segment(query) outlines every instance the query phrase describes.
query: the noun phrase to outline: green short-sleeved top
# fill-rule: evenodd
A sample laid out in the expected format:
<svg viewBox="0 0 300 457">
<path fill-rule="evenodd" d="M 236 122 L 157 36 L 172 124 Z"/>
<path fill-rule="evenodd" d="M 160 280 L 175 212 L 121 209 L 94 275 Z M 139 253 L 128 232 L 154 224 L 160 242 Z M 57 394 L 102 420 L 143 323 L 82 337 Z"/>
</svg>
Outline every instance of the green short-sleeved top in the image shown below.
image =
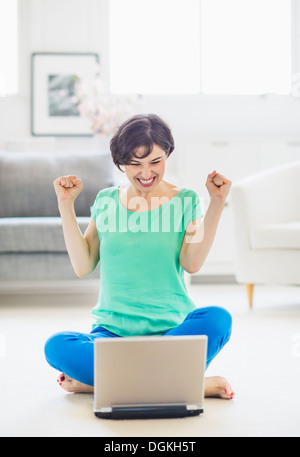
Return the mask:
<svg viewBox="0 0 300 457">
<path fill-rule="evenodd" d="M 180 250 L 187 225 L 192 221 L 201 218 L 202 214 L 199 196 L 192 190 L 184 188 L 172 199 L 158 208 L 145 212 L 133 212 L 126 209 L 119 200 L 119 186 L 101 190 L 97 196 L 94 204 L 91 208 L 91 214 L 96 223 L 100 244 L 100 291 L 97 303 L 91 314 L 96 321 L 93 328 L 101 326 L 120 336 L 161 335 L 170 329 L 179 325 L 196 307 L 188 294 L 184 280 L 184 272 L 179 261 Z"/>
</svg>

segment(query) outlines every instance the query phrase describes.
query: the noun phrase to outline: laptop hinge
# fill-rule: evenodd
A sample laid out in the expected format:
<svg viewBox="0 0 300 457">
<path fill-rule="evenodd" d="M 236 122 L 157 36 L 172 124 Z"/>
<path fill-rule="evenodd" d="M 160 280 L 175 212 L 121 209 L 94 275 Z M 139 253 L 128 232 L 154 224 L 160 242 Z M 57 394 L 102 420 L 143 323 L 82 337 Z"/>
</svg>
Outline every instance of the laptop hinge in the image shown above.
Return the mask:
<svg viewBox="0 0 300 457">
<path fill-rule="evenodd" d="M 100 413 L 106 414 L 109 413 L 112 413 L 112 407 L 104 407 L 100 409 L 97 411 Z"/>
<path fill-rule="evenodd" d="M 187 405 L 186 408 L 188 411 L 197 410 L 201 410 L 202 408 L 200 406 L 196 405 Z"/>
<path fill-rule="evenodd" d="M 194 404 L 189 405 L 185 405 L 179 404 L 181 405 L 145 405 L 141 406 L 141 404 L 139 407 L 145 409 L 161 408 L 161 407 L 165 408 L 172 407 L 170 408 L 179 407 L 186 407 L 186 411 L 187 409 L 189 411 L 203 409 L 199 406 Z M 132 409 L 136 409 L 137 407 L 132 405 L 125 406 L 124 404 L 123 406 L 119 405 L 121 406 L 108 407 L 104 407 L 98 410 L 98 412 L 103 413 L 110 413 L 114 410 L 120 410 L 124 409 L 128 410 L 129 408 Z"/>
<path fill-rule="evenodd" d="M 101 408 L 100 410 L 96 411 L 96 415 L 99 417 L 115 419 L 137 419 L 164 418 L 183 417 L 197 415 L 203 412 L 203 409 L 195 405 L 171 404 L 173 405 L 124 405 L 109 407 Z"/>
<path fill-rule="evenodd" d="M 112 417 L 119 418 L 155 418 L 162 418 L 183 417 L 187 415 L 187 410 L 185 405 L 158 405 L 154 406 L 149 405 L 145 406 L 129 407 L 130 408 L 122 407 L 113 407 Z"/>
</svg>

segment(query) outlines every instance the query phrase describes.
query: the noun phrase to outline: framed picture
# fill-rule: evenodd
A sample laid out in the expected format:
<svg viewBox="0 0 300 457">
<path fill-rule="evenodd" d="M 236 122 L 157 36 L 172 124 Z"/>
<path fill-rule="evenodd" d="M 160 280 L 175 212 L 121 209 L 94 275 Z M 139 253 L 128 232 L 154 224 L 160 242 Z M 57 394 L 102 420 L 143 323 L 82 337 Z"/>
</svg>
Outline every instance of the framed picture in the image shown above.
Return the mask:
<svg viewBox="0 0 300 457">
<path fill-rule="evenodd" d="M 98 54 L 90 53 L 33 53 L 32 58 L 31 119 L 31 131 L 33 136 L 92 136 L 93 134 L 88 120 L 79 113 L 75 99 L 75 85 L 78 79 L 85 84 L 89 85 L 93 84 L 95 77 L 96 69 L 99 64 L 99 58 Z"/>
</svg>

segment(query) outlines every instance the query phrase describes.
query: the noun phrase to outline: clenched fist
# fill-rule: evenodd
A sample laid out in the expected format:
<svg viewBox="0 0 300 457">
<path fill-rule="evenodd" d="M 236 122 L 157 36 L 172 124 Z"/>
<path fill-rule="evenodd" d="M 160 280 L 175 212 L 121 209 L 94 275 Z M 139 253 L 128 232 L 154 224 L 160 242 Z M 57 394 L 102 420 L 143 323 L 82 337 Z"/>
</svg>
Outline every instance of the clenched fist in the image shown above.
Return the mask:
<svg viewBox="0 0 300 457">
<path fill-rule="evenodd" d="M 68 202 L 73 203 L 76 199 L 83 189 L 82 182 L 77 176 L 64 176 L 56 179 L 53 183 L 55 191 L 57 196 L 58 202 Z"/>
<path fill-rule="evenodd" d="M 211 198 L 214 199 L 216 198 L 220 200 L 225 201 L 229 193 L 232 183 L 231 181 L 226 178 L 215 171 L 210 174 L 209 174 L 207 179 L 206 186 L 210 195 Z"/>
</svg>

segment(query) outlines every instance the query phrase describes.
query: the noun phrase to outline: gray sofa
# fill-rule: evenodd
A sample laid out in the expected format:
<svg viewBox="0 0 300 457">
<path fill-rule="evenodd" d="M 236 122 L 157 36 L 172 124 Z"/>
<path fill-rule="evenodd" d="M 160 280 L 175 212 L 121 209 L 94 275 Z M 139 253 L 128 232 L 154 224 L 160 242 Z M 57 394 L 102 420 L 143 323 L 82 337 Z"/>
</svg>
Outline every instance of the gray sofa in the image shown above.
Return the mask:
<svg viewBox="0 0 300 457">
<path fill-rule="evenodd" d="M 45 153 L 41 152 L 18 152 L 0 151 L 0 281 L 72 279 L 76 278 L 66 251 L 63 235 L 61 220 L 59 216 L 56 196 L 53 186 L 54 179 L 60 176 L 73 174 L 78 176 L 82 179 L 84 189 L 75 202 L 75 208 L 80 228 L 84 232 L 90 220 L 90 208 L 100 190 L 113 185 L 113 163 L 109 153 L 101 153 L 86 151 Z M 99 265 L 90 278 L 99 278 Z"/>
</svg>

